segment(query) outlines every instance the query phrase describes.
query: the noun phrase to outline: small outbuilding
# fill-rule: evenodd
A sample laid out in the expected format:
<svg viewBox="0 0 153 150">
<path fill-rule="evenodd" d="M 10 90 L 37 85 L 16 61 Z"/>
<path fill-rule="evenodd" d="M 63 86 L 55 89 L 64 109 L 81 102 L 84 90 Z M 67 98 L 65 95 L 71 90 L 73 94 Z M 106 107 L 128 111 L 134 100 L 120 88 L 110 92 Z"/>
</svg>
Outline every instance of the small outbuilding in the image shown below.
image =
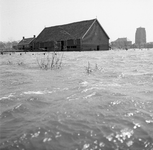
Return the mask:
<svg viewBox="0 0 153 150">
<path fill-rule="evenodd" d="M 91 19 L 93 20 L 89 20 L 71 23 L 70 24 L 60 25 L 49 27 L 44 28 L 42 31 L 33 42 L 35 51 L 36 50 L 56 51 L 78 51 L 97 50 L 109 50 L 109 37 L 105 31 L 102 27 L 97 19 Z"/>
<path fill-rule="evenodd" d="M 19 42 L 17 47 L 18 47 L 19 50 L 33 50 L 34 47 L 33 42 L 35 38 L 35 34 L 32 38 L 27 38 L 23 37 L 23 39 Z"/>
</svg>

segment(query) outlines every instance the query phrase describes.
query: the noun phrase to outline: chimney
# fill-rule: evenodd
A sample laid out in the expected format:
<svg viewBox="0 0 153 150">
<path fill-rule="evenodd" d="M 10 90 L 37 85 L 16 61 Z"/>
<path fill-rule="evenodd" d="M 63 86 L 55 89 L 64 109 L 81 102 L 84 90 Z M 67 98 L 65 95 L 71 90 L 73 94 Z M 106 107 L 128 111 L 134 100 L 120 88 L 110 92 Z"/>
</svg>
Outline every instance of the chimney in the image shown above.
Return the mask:
<svg viewBox="0 0 153 150">
<path fill-rule="evenodd" d="M 34 34 L 33 38 L 37 37 L 35 36 Z"/>
<path fill-rule="evenodd" d="M 23 37 L 23 41 L 25 39 L 24 35 Z"/>
</svg>

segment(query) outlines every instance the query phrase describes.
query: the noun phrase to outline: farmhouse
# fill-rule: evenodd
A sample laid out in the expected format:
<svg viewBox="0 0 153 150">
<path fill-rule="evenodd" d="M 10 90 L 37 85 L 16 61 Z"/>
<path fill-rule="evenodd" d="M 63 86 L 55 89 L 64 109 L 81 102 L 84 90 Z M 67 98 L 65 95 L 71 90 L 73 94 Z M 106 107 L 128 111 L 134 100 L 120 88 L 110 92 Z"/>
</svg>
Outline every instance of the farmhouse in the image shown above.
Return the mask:
<svg viewBox="0 0 153 150">
<path fill-rule="evenodd" d="M 18 47 L 19 50 L 31 50 L 35 47 L 33 47 L 33 42 L 35 38 L 35 34 L 32 38 L 27 38 L 23 37 L 23 39 L 19 42 L 17 47 Z"/>
<path fill-rule="evenodd" d="M 119 49 L 117 48 L 122 49 L 129 49 L 131 47 L 132 43 L 133 42 L 126 38 L 118 38 L 118 39 L 112 42 L 111 43 L 111 48 L 114 49 L 116 48 Z"/>
<path fill-rule="evenodd" d="M 63 25 L 59 25 L 51 27 L 47 27 L 42 30 L 42 31 L 34 41 L 34 49 L 44 50 L 49 51 L 55 51 L 53 50 L 60 51 L 76 51 L 95 50 L 108 50 L 109 48 L 109 37 L 96 18 L 92 20 L 89 20 L 77 22 L 72 23 Z"/>
</svg>

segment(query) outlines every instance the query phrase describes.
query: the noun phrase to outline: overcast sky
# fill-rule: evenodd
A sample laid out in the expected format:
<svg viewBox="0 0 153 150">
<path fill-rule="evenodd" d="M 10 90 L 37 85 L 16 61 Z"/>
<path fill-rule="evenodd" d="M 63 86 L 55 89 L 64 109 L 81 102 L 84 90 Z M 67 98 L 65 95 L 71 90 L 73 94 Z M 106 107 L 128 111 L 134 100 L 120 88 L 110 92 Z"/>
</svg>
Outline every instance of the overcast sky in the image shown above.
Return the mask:
<svg viewBox="0 0 153 150">
<path fill-rule="evenodd" d="M 146 28 L 147 42 L 153 41 L 153 0 L 0 0 L 0 41 L 7 41 L 20 40 L 23 36 L 27 37 L 31 37 L 34 35 L 38 36 L 39 33 L 46 27 L 74 22 L 79 21 L 92 19 L 97 18 L 101 25 L 104 29 L 110 38 L 110 42 L 115 40 L 118 38 L 126 37 L 135 43 L 135 36 L 136 28 L 141 27 L 139 26 Z"/>
</svg>

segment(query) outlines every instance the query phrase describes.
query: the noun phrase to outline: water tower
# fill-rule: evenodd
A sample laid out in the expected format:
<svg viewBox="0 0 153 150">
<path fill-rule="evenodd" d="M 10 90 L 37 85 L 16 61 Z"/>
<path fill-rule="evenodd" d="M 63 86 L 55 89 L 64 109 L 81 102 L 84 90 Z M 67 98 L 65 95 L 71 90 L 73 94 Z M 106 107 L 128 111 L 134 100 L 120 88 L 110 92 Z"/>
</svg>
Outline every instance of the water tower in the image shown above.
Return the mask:
<svg viewBox="0 0 153 150">
<path fill-rule="evenodd" d="M 145 28 L 140 27 L 136 29 L 135 38 L 135 43 L 139 48 L 144 46 L 145 43 L 146 45 L 146 32 Z"/>
</svg>

